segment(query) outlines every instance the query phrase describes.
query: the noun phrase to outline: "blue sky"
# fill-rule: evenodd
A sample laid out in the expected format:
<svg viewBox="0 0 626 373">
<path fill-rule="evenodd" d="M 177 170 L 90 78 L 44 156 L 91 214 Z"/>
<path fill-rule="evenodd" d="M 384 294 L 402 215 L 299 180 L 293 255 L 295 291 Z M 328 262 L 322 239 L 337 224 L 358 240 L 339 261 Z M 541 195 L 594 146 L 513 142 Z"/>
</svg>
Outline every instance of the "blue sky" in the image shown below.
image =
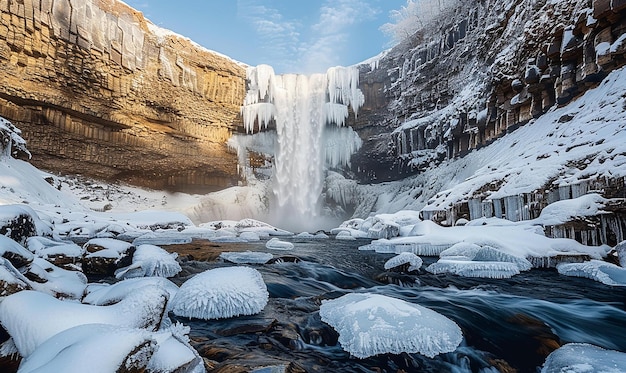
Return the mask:
<svg viewBox="0 0 626 373">
<path fill-rule="evenodd" d="M 194 0 L 122 0 L 142 13 L 155 24 L 185 36 L 203 46 L 250 65 L 267 64 L 272 65 L 277 73 L 303 73 L 322 72 L 330 67 L 338 65 L 352 65 L 374 56 L 389 47 L 390 39 L 378 28 L 391 21 L 389 13 L 407 4 L 405 0 Z"/>
</svg>

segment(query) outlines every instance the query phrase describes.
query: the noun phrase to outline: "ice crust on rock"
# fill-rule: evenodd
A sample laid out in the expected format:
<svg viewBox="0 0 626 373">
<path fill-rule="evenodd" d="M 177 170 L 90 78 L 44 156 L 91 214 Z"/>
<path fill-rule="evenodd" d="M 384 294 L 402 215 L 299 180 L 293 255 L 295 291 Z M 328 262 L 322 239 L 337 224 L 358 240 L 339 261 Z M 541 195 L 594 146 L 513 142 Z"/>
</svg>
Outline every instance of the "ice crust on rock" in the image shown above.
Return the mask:
<svg viewBox="0 0 626 373">
<path fill-rule="evenodd" d="M 172 277 L 182 271 L 182 269 L 176 259 L 178 255 L 175 253 L 169 253 L 160 247 L 148 244 L 144 244 L 137 247 L 133 254 L 131 266 L 118 269 L 114 275 L 119 279 L 123 278 L 144 277 L 163 277 L 167 278 Z"/>
<path fill-rule="evenodd" d="M 593 260 L 581 263 L 562 263 L 557 265 L 558 272 L 563 275 L 587 278 L 600 282 L 607 285 L 616 286 L 626 286 L 626 268 L 621 267 L 614 264 L 598 260 Z"/>
<path fill-rule="evenodd" d="M 290 250 L 294 249 L 294 245 L 293 243 L 280 240 L 277 238 L 272 238 L 266 242 L 266 248 L 274 250 Z"/>
<path fill-rule="evenodd" d="M 590 344 L 574 343 L 569 343 L 552 352 L 547 358 L 541 370 L 541 373 L 618 373 L 623 372 L 626 365 L 626 353 L 618 351 L 604 349 Z"/>
<path fill-rule="evenodd" d="M 35 291 L 25 290 L 6 297 L 0 304 L 0 323 L 12 338 L 21 356 L 26 358 L 40 345 L 54 335 L 75 326 L 87 324 L 108 324 L 133 328 L 143 328 L 151 330 L 156 330 L 161 322 L 168 297 L 167 291 L 155 286 L 147 286 L 138 291 L 132 292 L 119 303 L 109 306 L 95 306 L 59 300 L 49 295 Z M 45 309 L 45 317 L 41 316 Z"/>
<path fill-rule="evenodd" d="M 455 322 L 436 312 L 416 304 L 378 294 L 364 293 L 351 293 L 333 300 L 323 301 L 320 310 L 321 320 L 332 326 L 339 334 L 339 342 L 344 350 L 358 358 L 363 358 L 386 353 L 399 354 L 403 352 L 418 353 L 431 358 L 439 354 L 454 351 L 459 345 L 463 338 L 461 330 Z"/>
<path fill-rule="evenodd" d="M 252 315 L 261 312 L 268 302 L 269 293 L 261 275 L 257 270 L 247 267 L 225 267 L 210 270 L 200 273 L 183 283 L 171 303 L 172 310 L 177 316 L 202 319 L 211 319 L 228 318 L 243 315 Z"/>
<path fill-rule="evenodd" d="M 391 258 L 384 263 L 384 268 L 387 270 L 406 264 L 409 264 L 408 270 L 409 272 L 419 270 L 423 264 L 423 260 L 418 256 L 412 253 L 407 252 L 403 252 Z"/>
<path fill-rule="evenodd" d="M 67 270 L 60 268 L 41 258 L 35 258 L 31 264 L 27 267 L 26 276 L 33 275 L 40 279 L 36 281 L 28 281 L 33 289 L 56 297 L 74 299 L 79 299 L 83 296 L 87 283 L 87 278 L 82 272 Z"/>
<path fill-rule="evenodd" d="M 123 280 L 112 284 L 89 284 L 86 289 L 86 295 L 82 298 L 82 303 L 100 306 L 114 304 L 120 302 L 134 292 L 141 291 L 140 289 L 146 286 L 156 286 L 165 290 L 169 295 L 169 300 L 173 299 L 179 288 L 171 281 L 162 277 L 140 277 Z"/>
</svg>

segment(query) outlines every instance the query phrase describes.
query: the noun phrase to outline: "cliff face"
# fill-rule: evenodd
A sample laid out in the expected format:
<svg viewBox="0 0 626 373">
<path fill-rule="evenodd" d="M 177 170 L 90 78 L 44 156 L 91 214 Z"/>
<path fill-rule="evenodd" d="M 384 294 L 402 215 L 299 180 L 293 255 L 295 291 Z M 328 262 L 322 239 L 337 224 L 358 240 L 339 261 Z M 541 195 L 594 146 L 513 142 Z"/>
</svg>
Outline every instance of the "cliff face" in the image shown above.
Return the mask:
<svg viewBox="0 0 626 373">
<path fill-rule="evenodd" d="M 547 1 L 514 0 L 509 2 L 482 0 L 469 3 L 465 2 L 430 22 L 424 29 L 393 49 L 373 66 L 361 66 L 361 88 L 365 93 L 369 107 L 362 110 L 354 126 L 365 141 L 363 148 L 353 159 L 353 169 L 359 180 L 366 182 L 398 179 L 421 172 L 447 159 L 462 157 L 472 150 L 488 145 L 494 140 L 538 117 L 555 105 L 564 105 L 598 83 L 611 71 L 626 64 L 626 1 L 595 0 Z"/>
<path fill-rule="evenodd" d="M 33 156 L 31 162 L 40 168 L 114 180 L 120 180 L 143 186 L 187 191 L 219 189 L 237 183 L 237 156 L 228 150 L 225 143 L 239 123 L 239 110 L 245 91 L 245 68 L 224 56 L 205 50 L 186 39 L 160 30 L 146 20 L 142 14 L 115 0 L 0 0 L 0 115 L 10 120 L 21 129 Z"/>
</svg>

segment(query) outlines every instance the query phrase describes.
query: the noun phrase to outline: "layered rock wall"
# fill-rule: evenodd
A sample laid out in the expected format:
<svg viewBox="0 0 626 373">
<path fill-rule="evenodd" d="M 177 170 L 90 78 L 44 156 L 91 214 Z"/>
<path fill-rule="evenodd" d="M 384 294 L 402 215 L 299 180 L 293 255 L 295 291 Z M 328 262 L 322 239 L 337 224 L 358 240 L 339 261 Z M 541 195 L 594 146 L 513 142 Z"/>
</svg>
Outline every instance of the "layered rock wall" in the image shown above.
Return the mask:
<svg viewBox="0 0 626 373">
<path fill-rule="evenodd" d="M 362 66 L 361 87 L 367 97 L 375 97 L 373 110 L 363 110 L 355 125 L 365 142 L 361 152 L 353 160 L 354 171 L 362 182 L 381 181 L 402 178 L 419 172 L 446 159 L 462 157 L 470 151 L 482 147 L 544 113 L 555 105 L 563 105 L 597 84 L 611 71 L 626 64 L 626 2 L 605 0 L 549 1 L 518 0 L 510 2 L 483 0 L 474 2 L 460 2 L 460 6 L 431 21 L 426 28 L 393 49 L 374 66 Z"/>
<path fill-rule="evenodd" d="M 245 93 L 245 67 L 231 59 L 206 50 L 186 39 L 155 27 L 138 12 L 116 0 L 0 0 L 0 114 L 21 128 L 33 156 L 32 163 L 40 168 L 113 180 L 121 180 L 148 187 L 193 191 L 203 191 L 222 188 L 237 183 L 236 155 L 228 151 L 225 142 L 240 123 L 239 109 Z"/>
</svg>

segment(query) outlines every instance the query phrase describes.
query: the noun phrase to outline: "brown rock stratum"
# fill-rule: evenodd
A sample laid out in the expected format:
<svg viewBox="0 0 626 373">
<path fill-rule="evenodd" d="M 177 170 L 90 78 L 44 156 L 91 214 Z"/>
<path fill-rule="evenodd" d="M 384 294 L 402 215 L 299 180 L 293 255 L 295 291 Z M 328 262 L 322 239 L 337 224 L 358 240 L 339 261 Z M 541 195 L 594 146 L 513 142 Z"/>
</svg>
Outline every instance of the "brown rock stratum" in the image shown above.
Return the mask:
<svg viewBox="0 0 626 373">
<path fill-rule="evenodd" d="M 0 114 L 20 128 L 33 156 L 31 163 L 40 168 L 112 180 L 119 180 L 146 187 L 191 191 L 207 191 L 237 184 L 237 155 L 227 149 L 226 141 L 239 123 L 239 109 L 245 93 L 245 66 L 219 54 L 208 51 L 184 38 L 160 29 L 149 23 L 141 13 L 115 0 L 0 0 Z"/>
</svg>

